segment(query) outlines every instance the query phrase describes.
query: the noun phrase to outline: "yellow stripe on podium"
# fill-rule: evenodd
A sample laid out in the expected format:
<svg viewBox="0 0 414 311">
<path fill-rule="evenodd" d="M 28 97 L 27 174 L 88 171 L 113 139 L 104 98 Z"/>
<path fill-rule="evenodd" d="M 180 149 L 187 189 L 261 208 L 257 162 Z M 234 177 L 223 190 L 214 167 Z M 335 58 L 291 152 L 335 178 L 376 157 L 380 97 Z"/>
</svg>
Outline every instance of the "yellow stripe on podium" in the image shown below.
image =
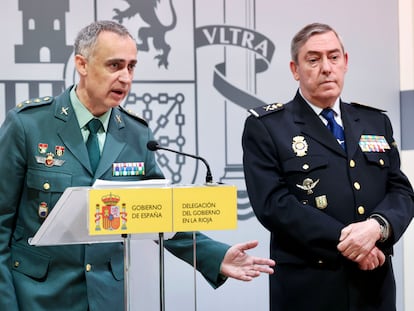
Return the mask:
<svg viewBox="0 0 414 311">
<path fill-rule="evenodd" d="M 237 229 L 237 187 L 228 185 L 215 184 L 211 185 L 191 186 L 173 186 L 133 188 L 115 188 L 89 189 L 89 234 L 94 235 L 150 233 L 207 230 L 220 230 Z"/>
<path fill-rule="evenodd" d="M 174 216 L 173 228 L 175 232 L 182 231 L 213 230 L 217 230 L 236 229 L 237 225 L 237 190 L 235 186 L 215 185 L 210 186 L 194 187 L 175 187 L 173 190 L 173 218 Z"/>
</svg>

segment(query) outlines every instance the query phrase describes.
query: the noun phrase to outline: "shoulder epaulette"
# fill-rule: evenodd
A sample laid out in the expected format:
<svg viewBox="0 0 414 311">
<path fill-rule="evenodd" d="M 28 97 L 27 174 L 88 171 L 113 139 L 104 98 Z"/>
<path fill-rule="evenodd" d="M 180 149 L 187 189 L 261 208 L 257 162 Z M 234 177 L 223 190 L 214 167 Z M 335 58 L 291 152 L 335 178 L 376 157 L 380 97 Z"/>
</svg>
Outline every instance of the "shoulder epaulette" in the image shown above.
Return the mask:
<svg viewBox="0 0 414 311">
<path fill-rule="evenodd" d="M 52 96 L 44 96 L 46 97 L 42 97 L 30 99 L 24 101 L 17 104 L 16 106 L 19 112 L 27 108 L 35 107 L 40 106 L 47 105 L 52 103 L 54 99 Z"/>
<path fill-rule="evenodd" d="M 363 108 L 364 108 L 377 111 L 381 112 L 385 112 L 387 111 L 379 108 L 374 107 L 359 103 L 353 102 L 352 102 L 349 104 L 356 106 Z"/>
<path fill-rule="evenodd" d="M 142 118 L 137 114 L 133 111 L 132 110 L 128 110 L 120 106 L 118 106 L 119 109 L 130 116 L 146 126 L 148 126 L 148 122 Z"/>
<path fill-rule="evenodd" d="M 251 114 L 258 118 L 274 112 L 279 111 L 284 109 L 284 104 L 280 103 L 272 103 L 274 104 L 264 105 L 266 106 L 261 106 L 254 108 L 248 110 Z"/>
</svg>

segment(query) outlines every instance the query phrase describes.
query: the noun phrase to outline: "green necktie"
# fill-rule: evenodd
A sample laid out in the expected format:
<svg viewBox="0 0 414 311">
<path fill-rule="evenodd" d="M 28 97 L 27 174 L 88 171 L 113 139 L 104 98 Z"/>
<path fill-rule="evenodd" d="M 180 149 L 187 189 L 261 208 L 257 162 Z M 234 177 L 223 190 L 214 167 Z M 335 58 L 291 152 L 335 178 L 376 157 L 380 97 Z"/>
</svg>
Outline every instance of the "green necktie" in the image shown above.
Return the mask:
<svg viewBox="0 0 414 311">
<path fill-rule="evenodd" d="M 98 165 L 100 158 L 100 151 L 98 138 L 97 133 L 102 126 L 102 124 L 100 120 L 96 118 L 92 118 L 86 125 L 90 133 L 86 143 L 86 146 L 88 151 L 90 162 L 93 171 L 94 173 Z"/>
</svg>

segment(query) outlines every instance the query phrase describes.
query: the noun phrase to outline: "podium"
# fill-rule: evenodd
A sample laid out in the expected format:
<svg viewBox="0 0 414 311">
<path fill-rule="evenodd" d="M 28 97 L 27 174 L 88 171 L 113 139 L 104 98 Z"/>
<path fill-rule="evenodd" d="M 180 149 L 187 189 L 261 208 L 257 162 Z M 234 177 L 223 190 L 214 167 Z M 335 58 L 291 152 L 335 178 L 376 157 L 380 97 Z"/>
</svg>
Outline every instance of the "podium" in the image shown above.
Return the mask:
<svg viewBox="0 0 414 311">
<path fill-rule="evenodd" d="M 175 232 L 192 232 L 204 230 L 224 230 L 237 229 L 237 190 L 235 186 L 220 184 L 188 185 L 171 185 L 168 180 L 150 180 L 139 182 L 122 182 L 118 183 L 99 181 L 92 187 L 73 187 L 67 188 L 33 238 L 28 242 L 32 245 L 41 246 L 119 242 L 124 242 L 124 296 L 125 310 L 130 310 L 129 291 L 130 243 L 131 239 L 145 239 L 158 240 L 159 248 L 160 298 L 160 310 L 165 311 L 164 260 L 164 239 L 168 239 L 174 236 Z M 196 251 L 194 239 L 194 264 L 196 264 Z"/>
</svg>

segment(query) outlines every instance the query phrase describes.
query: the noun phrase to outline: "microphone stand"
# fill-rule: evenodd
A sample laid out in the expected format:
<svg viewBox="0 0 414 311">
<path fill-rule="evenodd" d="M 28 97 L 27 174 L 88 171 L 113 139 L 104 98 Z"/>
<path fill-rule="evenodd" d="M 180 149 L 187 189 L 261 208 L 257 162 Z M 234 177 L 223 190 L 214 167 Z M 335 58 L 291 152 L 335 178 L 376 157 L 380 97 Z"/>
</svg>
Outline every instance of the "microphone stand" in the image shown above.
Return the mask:
<svg viewBox="0 0 414 311">
<path fill-rule="evenodd" d="M 206 185 L 210 185 L 213 184 L 213 179 L 210 167 L 206 160 L 199 156 L 190 154 L 164 147 L 160 146 L 157 141 L 150 141 L 147 143 L 147 147 L 150 151 L 163 150 L 189 157 L 202 161 L 206 167 L 207 171 L 205 181 Z M 163 233 L 159 233 L 159 250 L 160 264 L 159 268 L 160 272 L 160 310 L 163 311 L 165 310 L 165 292 L 164 259 L 164 238 Z M 197 311 L 197 279 L 197 268 L 196 245 L 196 232 L 193 232 L 192 236 L 193 242 L 193 255 L 194 277 L 194 310 Z"/>
<path fill-rule="evenodd" d="M 130 260 L 130 235 L 128 234 L 122 234 L 123 241 L 124 245 L 124 293 L 124 309 L 125 311 L 129 311 L 130 309 L 130 300 L 129 289 L 130 283 L 129 285 L 130 279 L 129 281 Z"/>
<path fill-rule="evenodd" d="M 160 311 L 165 311 L 165 282 L 164 257 L 164 233 L 160 231 L 159 236 L 159 258 L 160 288 Z"/>
</svg>

